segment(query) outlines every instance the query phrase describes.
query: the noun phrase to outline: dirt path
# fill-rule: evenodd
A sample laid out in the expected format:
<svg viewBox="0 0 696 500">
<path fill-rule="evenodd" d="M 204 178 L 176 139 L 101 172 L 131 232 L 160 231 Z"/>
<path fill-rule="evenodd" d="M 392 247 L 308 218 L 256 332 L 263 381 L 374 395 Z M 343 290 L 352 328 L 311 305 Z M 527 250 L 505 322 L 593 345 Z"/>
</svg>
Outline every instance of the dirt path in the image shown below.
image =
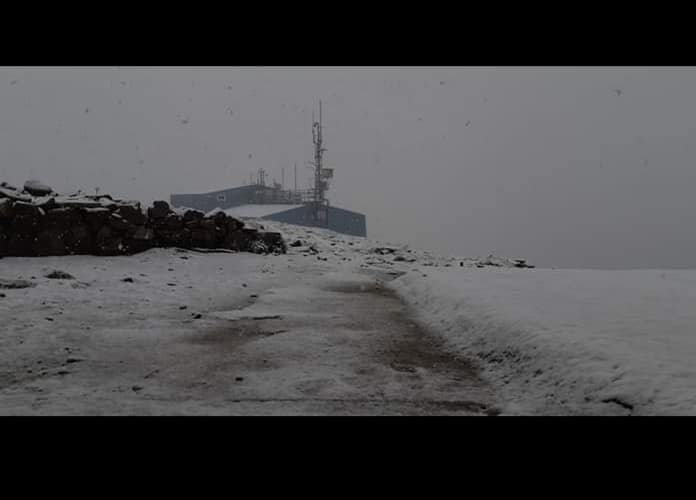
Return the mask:
<svg viewBox="0 0 696 500">
<path fill-rule="evenodd" d="M 217 303 L 202 319 L 181 321 L 162 317 L 164 329 L 170 320 L 172 325 L 169 335 L 148 335 L 148 331 L 125 328 L 130 319 L 119 314 L 117 307 L 104 302 L 104 319 L 93 318 L 93 331 L 101 330 L 110 316 L 119 317 L 125 332 L 80 337 L 85 355 L 80 355 L 79 342 L 69 328 L 49 339 L 52 349 L 43 349 L 41 371 L 28 373 L 22 368 L 4 370 L 0 398 L 1 414 L 89 414 L 360 415 L 497 415 L 495 395 L 470 364 L 447 353 L 438 340 L 417 327 L 405 306 L 381 282 L 395 276 L 354 274 L 335 276 L 325 269 L 300 273 L 290 268 L 284 278 L 276 277 L 243 301 L 237 300 L 225 307 Z M 78 354 L 60 353 L 63 338 L 78 346 Z M 62 359 L 69 354 L 75 358 L 72 363 Z"/>
<path fill-rule="evenodd" d="M 304 285 L 270 290 L 251 305 L 238 311 L 237 317 L 206 331 L 188 335 L 185 342 L 204 348 L 204 362 L 169 368 L 161 382 L 161 389 L 171 388 L 183 381 L 176 391 L 230 414 L 390 415 L 442 415 L 467 414 L 494 415 L 498 413 L 493 392 L 479 378 L 470 364 L 445 352 L 439 341 L 422 330 L 412 321 L 406 308 L 392 292 L 374 279 L 368 281 L 361 279 L 354 281 L 321 280 L 308 287 Z M 157 396 L 152 389 L 150 399 L 165 403 L 167 395 Z M 200 385 L 191 386 L 190 380 L 202 380 Z"/>
</svg>

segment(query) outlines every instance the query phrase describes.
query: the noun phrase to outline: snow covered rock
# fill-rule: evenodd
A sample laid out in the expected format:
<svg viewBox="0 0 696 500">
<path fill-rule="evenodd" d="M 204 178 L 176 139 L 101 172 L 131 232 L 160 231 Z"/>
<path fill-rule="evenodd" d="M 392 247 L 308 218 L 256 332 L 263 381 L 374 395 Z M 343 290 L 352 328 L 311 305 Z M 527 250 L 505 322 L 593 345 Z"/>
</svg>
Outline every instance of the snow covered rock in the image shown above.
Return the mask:
<svg viewBox="0 0 696 500">
<path fill-rule="evenodd" d="M 205 214 L 202 212 L 197 210 L 191 209 L 187 209 L 183 214 L 183 219 L 185 223 L 191 222 L 194 221 L 198 221 L 203 218 L 204 218 Z"/>
<path fill-rule="evenodd" d="M 380 255 L 394 254 L 397 250 L 396 248 L 388 247 L 375 247 L 370 250 L 371 253 L 374 253 Z"/>
<path fill-rule="evenodd" d="M 0 279 L 0 289 L 19 289 L 28 288 L 36 286 L 36 284 L 32 282 L 25 280 L 15 279 L 17 280 L 12 280 Z"/>
<path fill-rule="evenodd" d="M 52 188 L 36 180 L 28 180 L 24 185 L 24 190 L 33 196 L 43 196 L 51 194 L 54 190 Z"/>
<path fill-rule="evenodd" d="M 256 240 L 251 243 L 250 247 L 250 251 L 254 253 L 260 254 L 267 253 L 269 251 L 267 246 L 264 242 Z"/>
<path fill-rule="evenodd" d="M 287 250 L 287 246 L 284 241 L 280 232 L 262 232 L 261 235 L 262 240 L 265 244 L 268 252 L 274 252 L 285 253 Z"/>
<path fill-rule="evenodd" d="M 225 214 L 225 212 L 220 208 L 218 207 L 214 209 L 205 214 L 204 218 L 212 218 L 219 214 Z"/>
<path fill-rule="evenodd" d="M 9 189 L 5 187 L 0 187 L 0 198 L 8 198 L 16 201 L 31 202 L 32 199 L 31 196 L 21 194 L 15 189 Z"/>
<path fill-rule="evenodd" d="M 55 270 L 50 273 L 45 275 L 46 278 L 51 279 L 76 279 L 71 275 L 63 271 L 57 270 Z"/>
<path fill-rule="evenodd" d="M 103 206 L 99 202 L 84 196 L 55 196 L 55 204 L 59 207 L 88 208 L 97 208 Z"/>
<path fill-rule="evenodd" d="M 68 196 L 61 196 L 33 183 L 30 188 L 41 196 L 24 194 L 5 186 L 0 188 L 0 256 L 40 256 L 77 254 L 124 255 L 144 251 L 154 247 L 168 247 L 218 249 L 267 253 L 285 253 L 286 247 L 280 233 L 265 233 L 245 227 L 245 223 L 220 211 L 207 218 L 202 212 L 191 210 L 171 210 L 168 203 L 158 200 L 145 213 L 138 202 L 117 200 L 107 195 L 92 196 L 78 193 Z"/>
</svg>

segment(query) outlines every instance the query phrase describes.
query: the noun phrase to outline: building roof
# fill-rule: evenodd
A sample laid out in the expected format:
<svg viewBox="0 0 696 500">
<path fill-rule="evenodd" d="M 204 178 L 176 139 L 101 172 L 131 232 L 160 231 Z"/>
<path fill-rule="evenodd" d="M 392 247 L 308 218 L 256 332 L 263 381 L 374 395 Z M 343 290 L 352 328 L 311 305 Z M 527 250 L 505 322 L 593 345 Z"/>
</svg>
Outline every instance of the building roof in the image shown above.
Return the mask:
<svg viewBox="0 0 696 500">
<path fill-rule="evenodd" d="M 224 210 L 225 214 L 235 217 L 241 217 L 258 218 L 300 207 L 304 205 L 272 204 L 247 204 L 234 207 Z"/>
</svg>

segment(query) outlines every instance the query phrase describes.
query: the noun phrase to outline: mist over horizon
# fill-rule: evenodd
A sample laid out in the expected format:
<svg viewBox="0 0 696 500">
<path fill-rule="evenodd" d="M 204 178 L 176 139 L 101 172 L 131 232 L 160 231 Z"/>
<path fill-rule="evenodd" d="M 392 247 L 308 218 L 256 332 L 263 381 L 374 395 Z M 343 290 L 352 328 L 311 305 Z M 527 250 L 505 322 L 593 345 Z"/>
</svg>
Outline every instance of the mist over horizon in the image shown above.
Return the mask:
<svg viewBox="0 0 696 500">
<path fill-rule="evenodd" d="M 500 256 L 526 259 L 539 267 L 594 268 L 693 268 L 696 251 L 696 70 L 692 68 L 459 68 L 455 67 L 403 68 L 0 68 L 0 180 L 19 186 L 31 178 L 43 181 L 59 192 L 99 192 L 148 203 L 178 193 L 206 192 L 247 184 L 250 173 L 262 168 L 279 182 L 284 167 L 286 188 L 293 185 L 293 166 L 297 162 L 298 188 L 306 188 L 312 174 L 305 164 L 312 158 L 311 116 L 321 99 L 324 111 L 325 165 L 336 170 L 328 195 L 332 205 L 366 214 L 368 237 L 458 256 Z"/>
</svg>

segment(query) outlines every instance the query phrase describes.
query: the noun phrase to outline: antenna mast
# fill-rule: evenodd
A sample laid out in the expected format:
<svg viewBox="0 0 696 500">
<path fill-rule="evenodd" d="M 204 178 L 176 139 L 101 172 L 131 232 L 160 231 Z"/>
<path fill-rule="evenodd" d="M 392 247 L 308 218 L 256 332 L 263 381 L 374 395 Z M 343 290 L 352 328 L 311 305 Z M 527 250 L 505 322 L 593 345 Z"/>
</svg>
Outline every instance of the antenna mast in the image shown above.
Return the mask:
<svg viewBox="0 0 696 500">
<path fill-rule="evenodd" d="M 326 150 L 323 146 L 322 121 L 322 104 L 319 100 L 319 122 L 313 122 L 313 142 L 315 146 L 315 156 L 314 160 L 315 174 L 314 199 L 314 215 L 315 223 L 319 224 L 320 218 L 320 212 L 325 209 L 324 205 L 325 201 L 324 193 L 325 187 L 322 174 L 322 168 L 323 154 Z M 313 117 L 314 120 L 314 112 Z"/>
</svg>

